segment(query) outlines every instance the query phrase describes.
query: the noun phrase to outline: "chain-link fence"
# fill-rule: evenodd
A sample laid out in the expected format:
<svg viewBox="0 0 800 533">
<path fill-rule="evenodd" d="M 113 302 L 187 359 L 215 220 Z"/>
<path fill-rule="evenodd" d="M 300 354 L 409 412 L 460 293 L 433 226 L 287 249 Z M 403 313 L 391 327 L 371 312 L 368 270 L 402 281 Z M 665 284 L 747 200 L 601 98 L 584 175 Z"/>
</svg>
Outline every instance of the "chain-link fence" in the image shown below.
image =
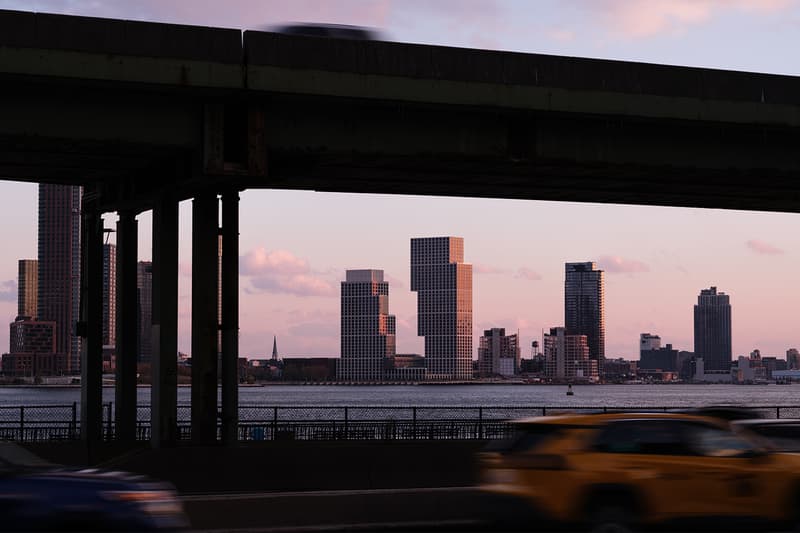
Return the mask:
<svg viewBox="0 0 800 533">
<path fill-rule="evenodd" d="M 407 440 L 493 439 L 508 436 L 512 429 L 509 421 L 530 417 L 575 413 L 649 412 L 686 412 L 687 407 L 544 406 L 272 406 L 243 404 L 239 406 L 239 440 Z M 77 403 L 62 405 L 0 406 L 0 440 L 31 441 L 71 440 L 80 438 L 80 409 Z M 755 418 L 800 418 L 800 406 L 747 406 L 747 410 Z M 191 439 L 191 405 L 180 404 L 177 408 L 177 435 L 180 440 Z M 147 440 L 151 438 L 151 410 L 149 405 L 138 405 L 136 439 Z M 106 402 L 103 406 L 103 434 L 105 439 L 112 440 L 115 434 L 114 405 Z M 217 433 L 221 438 L 221 426 Z"/>
</svg>

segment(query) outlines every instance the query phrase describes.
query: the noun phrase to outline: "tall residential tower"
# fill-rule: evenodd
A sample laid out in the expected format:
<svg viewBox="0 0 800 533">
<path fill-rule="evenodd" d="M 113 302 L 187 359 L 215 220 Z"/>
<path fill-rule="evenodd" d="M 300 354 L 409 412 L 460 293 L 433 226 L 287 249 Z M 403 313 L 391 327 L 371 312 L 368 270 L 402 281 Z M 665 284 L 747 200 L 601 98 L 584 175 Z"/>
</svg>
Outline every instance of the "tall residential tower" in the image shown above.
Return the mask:
<svg viewBox="0 0 800 533">
<path fill-rule="evenodd" d="M 464 263 L 464 247 L 463 238 L 457 237 L 411 238 L 411 290 L 418 292 L 418 335 L 425 337 L 425 357 L 428 380 L 467 380 L 472 378 L 472 265 Z"/>
<path fill-rule="evenodd" d="M 102 342 L 103 346 L 115 346 L 116 342 L 116 246 L 113 244 L 103 244 L 103 299 L 102 318 L 103 338 Z"/>
<path fill-rule="evenodd" d="M 80 243 L 81 187 L 47 184 L 39 184 L 38 232 L 38 320 L 55 322 L 55 348 L 57 353 L 65 355 L 66 373 L 75 374 L 80 372 L 80 339 L 74 332 L 79 313 L 80 277 Z"/>
<path fill-rule="evenodd" d="M 718 292 L 715 286 L 708 289 L 703 289 L 698 297 L 697 303 L 694 307 L 694 352 L 696 358 L 703 358 L 705 370 L 727 371 L 731 368 L 732 352 L 731 311 L 729 296 L 722 292 Z"/>
<path fill-rule="evenodd" d="M 394 316 L 388 314 L 389 303 L 388 298 L 389 287 L 381 270 L 346 270 L 346 280 L 341 283 L 341 356 L 337 369 L 337 379 L 352 381 L 383 381 L 387 359 L 394 357 L 396 348 L 395 339 L 396 324 Z"/>
<path fill-rule="evenodd" d="M 601 373 L 605 352 L 604 271 L 597 269 L 594 262 L 565 263 L 565 326 L 567 335 L 586 335 L 590 359 L 596 360 Z"/>
<path fill-rule="evenodd" d="M 141 261 L 137 263 L 137 287 L 138 343 L 139 354 L 136 361 L 143 363 L 150 363 L 152 358 L 152 349 L 153 344 L 152 339 L 152 262 L 148 261 Z"/>
</svg>

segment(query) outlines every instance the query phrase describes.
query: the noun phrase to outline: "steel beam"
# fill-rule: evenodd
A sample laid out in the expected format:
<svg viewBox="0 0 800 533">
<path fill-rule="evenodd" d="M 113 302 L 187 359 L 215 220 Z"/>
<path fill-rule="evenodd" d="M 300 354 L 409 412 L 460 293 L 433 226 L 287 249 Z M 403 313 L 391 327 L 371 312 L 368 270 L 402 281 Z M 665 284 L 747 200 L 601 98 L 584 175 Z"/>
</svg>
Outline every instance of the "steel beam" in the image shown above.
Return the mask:
<svg viewBox="0 0 800 533">
<path fill-rule="evenodd" d="M 85 188 L 82 203 L 82 224 L 80 312 L 80 319 L 77 327 L 79 336 L 83 338 L 81 349 L 81 436 L 87 447 L 88 462 L 95 461 L 94 451 L 103 438 L 102 379 L 102 332 L 103 272 L 103 223 L 101 215 L 88 199 L 91 195 Z"/>
<path fill-rule="evenodd" d="M 222 220 L 221 305 L 222 355 L 222 436 L 224 444 L 232 444 L 238 442 L 238 328 L 238 300 L 239 220 L 239 191 L 229 191 L 222 194 Z"/>
<path fill-rule="evenodd" d="M 136 440 L 137 404 L 137 361 L 139 349 L 138 342 L 138 309 L 137 286 L 138 232 L 136 217 L 132 212 L 121 212 L 117 224 L 116 283 L 116 357 L 115 407 L 116 437 L 119 441 L 132 442 Z"/>
<path fill-rule="evenodd" d="M 216 193 L 205 192 L 196 196 L 192 206 L 192 312 L 191 345 L 192 365 L 191 414 L 192 442 L 205 443 L 216 441 L 217 435 L 217 401 L 219 309 L 218 304 L 219 278 L 219 219 L 219 203 Z"/>
<path fill-rule="evenodd" d="M 151 442 L 154 447 L 164 447 L 173 445 L 177 439 L 177 326 L 178 304 L 178 201 L 173 197 L 163 194 L 155 203 L 153 211 L 153 255 L 152 341 L 153 345 L 151 401 Z"/>
</svg>

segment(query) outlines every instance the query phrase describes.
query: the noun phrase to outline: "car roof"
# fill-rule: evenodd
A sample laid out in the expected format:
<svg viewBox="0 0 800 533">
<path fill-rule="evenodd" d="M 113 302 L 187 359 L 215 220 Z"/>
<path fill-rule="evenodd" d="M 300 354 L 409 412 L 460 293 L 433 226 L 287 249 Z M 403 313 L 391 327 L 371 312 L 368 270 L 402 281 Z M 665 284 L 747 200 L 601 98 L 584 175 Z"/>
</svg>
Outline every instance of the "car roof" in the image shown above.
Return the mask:
<svg viewBox="0 0 800 533">
<path fill-rule="evenodd" d="M 737 420 L 733 422 L 737 425 L 745 426 L 768 425 L 800 425 L 800 419 L 789 419 L 784 418 L 780 419 L 759 419 Z"/>
<path fill-rule="evenodd" d="M 376 40 L 380 37 L 378 31 L 372 28 L 352 25 L 319 23 L 291 23 L 264 29 L 279 33 L 317 37 L 330 37 L 344 39 L 367 40 Z"/>
<path fill-rule="evenodd" d="M 719 425 L 722 421 L 712 417 L 682 413 L 671 413 L 642 411 L 637 412 L 590 414 L 564 414 L 548 416 L 540 416 L 514 420 L 512 424 L 520 426 L 545 424 L 561 426 L 569 426 L 590 427 L 601 426 L 613 421 L 654 420 L 671 420 L 704 422 Z"/>
</svg>

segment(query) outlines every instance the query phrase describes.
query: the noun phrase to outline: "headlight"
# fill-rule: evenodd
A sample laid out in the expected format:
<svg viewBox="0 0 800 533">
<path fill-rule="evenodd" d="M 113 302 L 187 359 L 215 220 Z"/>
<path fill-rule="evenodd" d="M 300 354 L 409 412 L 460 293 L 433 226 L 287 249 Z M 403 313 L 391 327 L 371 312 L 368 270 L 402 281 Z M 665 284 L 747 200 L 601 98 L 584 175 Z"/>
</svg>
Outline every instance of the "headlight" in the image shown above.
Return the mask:
<svg viewBox="0 0 800 533">
<path fill-rule="evenodd" d="M 130 491 L 105 491 L 102 496 L 109 500 L 126 502 L 141 503 L 155 502 L 159 501 L 174 500 L 174 495 L 165 491 L 139 490 L 134 490 Z"/>
</svg>

